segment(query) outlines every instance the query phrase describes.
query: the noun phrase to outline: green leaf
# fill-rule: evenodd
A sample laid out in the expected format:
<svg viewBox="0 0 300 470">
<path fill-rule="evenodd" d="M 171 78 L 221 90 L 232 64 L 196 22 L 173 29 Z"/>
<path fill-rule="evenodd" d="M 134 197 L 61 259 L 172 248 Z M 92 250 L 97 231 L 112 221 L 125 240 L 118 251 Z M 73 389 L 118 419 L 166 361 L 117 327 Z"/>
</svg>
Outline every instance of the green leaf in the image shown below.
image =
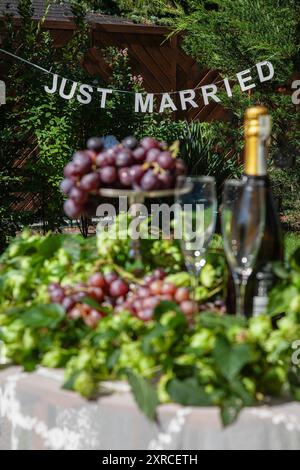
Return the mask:
<svg viewBox="0 0 300 470">
<path fill-rule="evenodd" d="M 48 258 L 52 257 L 55 252 L 61 247 L 63 240 L 64 239 L 62 235 L 50 235 L 43 240 L 39 247 L 39 251 L 42 256 L 46 258 Z"/>
<path fill-rule="evenodd" d="M 233 345 L 228 341 L 226 337 L 222 336 L 217 339 L 215 347 L 213 351 L 213 356 L 220 372 L 228 381 L 232 381 L 239 373 L 245 364 L 251 361 L 251 352 L 250 347 L 246 344 L 237 344 Z"/>
<path fill-rule="evenodd" d="M 197 379 L 192 377 L 182 380 L 174 379 L 170 381 L 167 387 L 167 390 L 172 400 L 177 403 L 188 406 L 208 406 L 212 404 L 209 395 L 207 395 L 202 386 L 198 384 Z"/>
<path fill-rule="evenodd" d="M 242 317 L 239 317 L 231 315 L 220 315 L 213 313 L 207 313 L 203 312 L 199 317 L 199 324 L 205 328 L 216 329 L 218 328 L 225 329 L 235 326 L 243 327 L 246 326 L 246 319 Z"/>
<path fill-rule="evenodd" d="M 156 408 L 159 403 L 158 397 L 155 389 L 151 385 L 150 383 L 140 376 L 128 370 L 127 375 L 128 381 L 131 387 L 131 390 L 136 401 L 141 411 L 152 421 L 156 419 Z"/>
<path fill-rule="evenodd" d="M 56 304 L 42 304 L 33 307 L 22 314 L 21 319 L 23 323 L 27 326 L 35 328 L 40 328 L 44 327 L 53 329 L 56 328 L 63 318 L 64 318 L 65 314 L 64 308 L 60 305 Z"/>
<path fill-rule="evenodd" d="M 293 269 L 300 270 L 300 247 L 295 250 L 290 259 L 290 264 Z"/>
<path fill-rule="evenodd" d="M 181 315 L 183 315 L 180 309 L 176 303 L 171 301 L 161 301 L 156 307 L 154 310 L 154 317 L 157 318 L 158 318 L 165 313 L 170 311 L 174 311 Z"/>
<path fill-rule="evenodd" d="M 270 292 L 268 306 L 268 310 L 267 310 L 270 315 L 274 315 L 287 312 L 289 306 L 292 299 L 299 294 L 297 287 L 290 285 L 286 287 L 278 286 L 276 287 Z"/>
<path fill-rule="evenodd" d="M 89 305 L 89 306 L 94 308 L 98 310 L 102 310 L 102 308 L 100 304 L 93 298 L 89 296 L 86 296 L 81 299 L 81 303 L 83 303 Z"/>
<path fill-rule="evenodd" d="M 253 396 L 249 393 L 241 381 L 237 379 L 236 379 L 230 383 L 230 390 L 240 398 L 241 398 L 243 402 L 243 406 L 252 406 L 254 402 L 255 401 Z"/>
<path fill-rule="evenodd" d="M 226 426 L 231 425 L 237 418 L 243 406 L 243 403 L 241 399 L 233 396 L 227 399 L 222 403 L 221 410 L 221 417 L 223 425 Z"/>
</svg>

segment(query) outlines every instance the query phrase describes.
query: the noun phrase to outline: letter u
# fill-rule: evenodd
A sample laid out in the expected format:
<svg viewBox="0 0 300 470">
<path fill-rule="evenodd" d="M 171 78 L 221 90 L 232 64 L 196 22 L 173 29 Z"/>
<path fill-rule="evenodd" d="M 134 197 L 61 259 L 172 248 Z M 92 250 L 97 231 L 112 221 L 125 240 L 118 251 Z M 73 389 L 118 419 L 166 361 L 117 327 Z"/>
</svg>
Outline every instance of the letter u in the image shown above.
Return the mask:
<svg viewBox="0 0 300 470">
<path fill-rule="evenodd" d="M 65 78 L 63 78 L 61 82 L 60 88 L 59 91 L 59 95 L 63 98 L 67 100 L 71 99 L 74 95 L 77 87 L 77 82 L 72 82 L 72 86 L 70 91 L 69 94 L 64 93 L 65 87 L 68 80 Z"/>
</svg>

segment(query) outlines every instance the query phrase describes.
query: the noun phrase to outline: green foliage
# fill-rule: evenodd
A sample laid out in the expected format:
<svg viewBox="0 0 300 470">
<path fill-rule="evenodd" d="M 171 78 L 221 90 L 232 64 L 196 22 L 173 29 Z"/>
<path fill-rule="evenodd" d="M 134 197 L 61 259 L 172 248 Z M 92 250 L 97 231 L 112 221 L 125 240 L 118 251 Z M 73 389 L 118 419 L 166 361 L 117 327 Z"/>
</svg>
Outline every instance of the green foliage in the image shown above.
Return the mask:
<svg viewBox="0 0 300 470">
<path fill-rule="evenodd" d="M 216 180 L 217 193 L 221 194 L 222 187 L 225 180 L 229 178 L 237 178 L 241 176 L 242 170 L 242 166 L 239 162 L 239 158 L 237 153 L 234 148 L 228 146 L 228 141 L 223 143 L 219 136 L 226 125 L 223 123 L 204 123 L 194 122 L 190 124 L 186 124 L 182 137 L 180 149 L 180 155 L 186 163 L 188 168 L 188 174 L 193 175 L 207 175 L 214 176 Z"/>
<path fill-rule="evenodd" d="M 104 379 L 127 379 L 131 385 L 133 394 L 141 410 L 151 419 L 155 419 L 157 403 L 173 401 L 190 406 L 218 406 L 223 424 L 228 425 L 234 421 L 243 407 L 264 401 L 267 397 L 275 397 L 300 399 L 300 368 L 290 363 L 293 352 L 292 343 L 300 337 L 300 254 L 298 249 L 289 260 L 290 268 L 277 273 L 282 279 L 271 295 L 268 314 L 248 319 L 206 312 L 197 315 L 192 323 L 188 322 L 176 304 L 163 301 L 156 309 L 154 319 L 146 323 L 126 312 L 115 314 L 109 311 L 93 331 L 80 320 L 68 320 L 59 305 L 49 303 L 47 283 L 61 281 L 65 286 L 86 280 L 92 271 L 101 269 L 110 271 L 114 269 L 132 281 L 136 280 L 131 273 L 125 271 L 126 259 L 116 265 L 111 247 L 106 258 L 100 258 L 91 239 L 85 240 L 78 236 L 50 235 L 42 237 L 25 232 L 10 245 L 0 259 L 0 338 L 4 343 L 3 351 L 10 360 L 23 366 L 28 371 L 33 370 L 40 363 L 47 367 L 65 367 L 65 388 L 77 391 L 86 398 L 95 397 L 104 391 L 99 386 Z M 209 286 L 208 291 L 213 292 L 222 272 L 222 256 L 217 257 L 213 265 L 215 282 L 202 279 Z M 174 265 L 168 279 L 179 285 L 186 285 L 187 274 L 176 269 Z M 276 315 L 279 311 L 286 314 L 276 322 L 276 329 L 272 327 L 271 315 Z M 152 262 L 145 267 L 152 270 L 156 265 Z M 169 247 L 162 244 L 161 254 Z"/>
<path fill-rule="evenodd" d="M 187 53 L 191 54 L 202 67 L 218 70 L 222 77 L 234 77 L 237 72 L 247 69 L 260 61 L 269 60 L 274 65 L 275 74 L 272 80 L 260 84 L 255 68 L 250 72 L 257 86 L 247 93 L 242 93 L 236 82 L 233 88 L 233 97 L 229 99 L 221 89 L 218 93 L 223 105 L 231 112 L 232 121 L 227 128 L 232 141 L 241 143 L 241 134 L 237 135 L 237 129 L 241 129 L 244 112 L 247 107 L 259 103 L 266 105 L 270 110 L 273 120 L 273 126 L 271 150 L 271 161 L 280 162 L 281 166 L 290 167 L 298 156 L 300 136 L 299 120 L 300 120 L 299 108 L 292 103 L 290 93 L 292 81 L 299 71 L 300 59 L 300 4 L 298 0 L 243 0 L 239 1 L 227 0 L 208 2 L 204 0 L 197 2 L 190 0 L 186 2 L 186 14 L 177 20 L 176 32 L 184 31 L 183 46 Z M 299 162 L 292 168 L 272 171 L 272 180 L 275 191 L 280 200 L 287 224 L 297 228 L 297 215 L 299 211 Z"/>
<path fill-rule="evenodd" d="M 132 133 L 140 137 L 153 133 L 164 139 L 170 140 L 177 136 L 180 125 L 173 124 L 168 117 L 163 119 L 161 115 L 150 115 L 134 112 L 134 96 L 129 94 L 114 94 L 108 99 L 106 109 L 101 109 L 96 98 L 87 106 L 81 105 L 76 99 L 64 100 L 57 94 L 46 94 L 43 86 L 52 80 L 52 76 L 16 61 L 7 66 L 7 56 L 4 56 L 7 88 L 7 105 L 0 107 L 0 148 L 0 181 L 2 194 L 0 209 L 0 248 L 6 244 L 7 235 L 13 235 L 21 225 L 43 220 L 44 233 L 49 229 L 59 229 L 65 218 L 62 209 L 63 198 L 59 190 L 59 184 L 63 174 L 63 168 L 70 158 L 74 150 L 84 147 L 87 138 L 93 135 L 115 135 L 119 140 Z M 142 78 L 133 76 L 127 51 L 109 48 L 103 52 L 111 71 L 111 79 L 106 85 L 100 77 L 90 77 L 82 67 L 85 52 L 89 46 L 89 32 L 85 17 L 89 2 L 71 2 L 77 28 L 76 33 L 68 43 L 59 49 L 54 48 L 50 33 L 41 29 L 45 18 L 38 23 L 32 20 L 31 2 L 23 0 L 18 3 L 21 17 L 20 29 L 15 30 L 10 16 L 3 25 L 4 49 L 14 52 L 18 46 L 18 54 L 26 59 L 80 83 L 91 83 L 93 78 L 98 85 L 129 91 L 142 91 Z M 24 194 L 32 195 L 33 210 L 22 213 L 12 212 L 13 204 L 21 199 Z"/>
</svg>

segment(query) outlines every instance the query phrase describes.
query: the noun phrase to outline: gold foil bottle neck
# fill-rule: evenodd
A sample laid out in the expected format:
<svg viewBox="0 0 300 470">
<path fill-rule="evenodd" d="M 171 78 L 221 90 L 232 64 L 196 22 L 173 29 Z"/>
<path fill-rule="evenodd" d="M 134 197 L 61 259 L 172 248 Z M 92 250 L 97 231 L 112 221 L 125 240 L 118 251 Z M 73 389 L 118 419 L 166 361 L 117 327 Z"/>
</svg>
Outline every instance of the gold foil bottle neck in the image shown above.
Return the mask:
<svg viewBox="0 0 300 470">
<path fill-rule="evenodd" d="M 245 113 L 245 124 L 244 128 L 245 138 L 245 172 L 247 175 L 260 176 L 266 175 L 266 168 L 267 170 L 266 160 L 268 148 L 268 144 L 271 131 L 271 120 L 266 107 L 258 105 L 247 109 Z"/>
</svg>

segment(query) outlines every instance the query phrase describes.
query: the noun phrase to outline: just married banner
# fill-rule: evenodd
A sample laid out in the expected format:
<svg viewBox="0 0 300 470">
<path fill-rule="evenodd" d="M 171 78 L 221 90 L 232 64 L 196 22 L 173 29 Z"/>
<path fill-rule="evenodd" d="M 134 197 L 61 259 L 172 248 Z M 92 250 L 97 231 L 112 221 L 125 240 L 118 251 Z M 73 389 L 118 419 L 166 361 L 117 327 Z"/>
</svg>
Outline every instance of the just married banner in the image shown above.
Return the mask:
<svg viewBox="0 0 300 470">
<path fill-rule="evenodd" d="M 262 61 L 247 69 L 236 73 L 233 77 L 224 78 L 212 83 L 189 89 L 157 93 L 147 92 L 143 93 L 125 90 L 121 90 L 101 87 L 89 84 L 80 83 L 68 78 L 63 77 L 53 72 L 2 49 L 0 49 L 1 52 L 10 56 L 40 70 L 48 75 L 52 76 L 52 82 L 44 85 L 44 89 L 46 93 L 53 94 L 58 93 L 61 98 L 67 100 L 76 99 L 81 105 L 88 105 L 93 100 L 97 100 L 100 108 L 105 108 L 109 97 L 115 94 L 127 94 L 134 95 L 134 109 L 136 113 L 157 112 L 162 113 L 167 110 L 172 111 L 182 110 L 184 111 L 190 108 L 199 108 L 198 98 L 201 98 L 205 106 L 212 102 L 220 103 L 221 99 L 219 93 L 222 89 L 230 99 L 233 95 L 232 87 L 236 82 L 242 92 L 248 91 L 256 87 L 258 82 L 260 83 L 272 80 L 274 76 L 274 68 L 272 64 L 269 60 Z M 296 80 L 291 84 L 294 91 L 291 96 L 292 102 L 296 105 L 300 103 L 300 80 Z M 0 82 L 0 94 L 5 95 L 5 86 L 4 82 Z M 0 100 L 0 104 L 5 104 L 5 96 Z M 254 72 L 255 78 L 252 77 Z"/>
</svg>

